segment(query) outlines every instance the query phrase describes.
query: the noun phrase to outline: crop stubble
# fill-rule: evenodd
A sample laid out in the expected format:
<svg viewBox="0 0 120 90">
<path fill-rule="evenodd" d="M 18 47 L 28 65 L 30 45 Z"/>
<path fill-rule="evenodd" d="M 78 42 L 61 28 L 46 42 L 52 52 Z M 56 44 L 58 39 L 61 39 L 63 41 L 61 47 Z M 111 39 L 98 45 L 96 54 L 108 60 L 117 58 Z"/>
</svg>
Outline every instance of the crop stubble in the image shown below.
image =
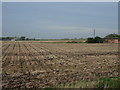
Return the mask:
<svg viewBox="0 0 120 90">
<path fill-rule="evenodd" d="M 14 42 L 10 41 L 11 42 L 3 42 L 2 45 L 2 80 L 3 78 L 2 84 L 3 88 L 19 88 L 17 87 L 25 88 L 23 87 L 30 88 L 36 87 L 38 88 L 42 88 L 50 86 L 55 86 L 60 85 L 64 83 L 69 84 L 69 83 L 78 81 L 83 80 L 95 80 L 99 78 L 99 77 L 116 76 L 118 75 L 117 69 L 118 62 L 117 58 L 118 52 L 118 45 L 116 44 L 88 44 L 84 43 L 82 44 L 62 43 L 50 43 L 30 42 L 17 42 L 19 41 Z"/>
</svg>

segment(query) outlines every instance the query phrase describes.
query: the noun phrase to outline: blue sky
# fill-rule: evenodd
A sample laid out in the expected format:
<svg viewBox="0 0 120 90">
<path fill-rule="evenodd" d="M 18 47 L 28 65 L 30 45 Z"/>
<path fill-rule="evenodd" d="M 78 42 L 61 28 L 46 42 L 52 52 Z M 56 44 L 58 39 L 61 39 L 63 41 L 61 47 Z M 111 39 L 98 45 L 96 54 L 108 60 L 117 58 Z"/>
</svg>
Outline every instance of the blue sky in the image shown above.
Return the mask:
<svg viewBox="0 0 120 90">
<path fill-rule="evenodd" d="M 113 33 L 118 33 L 118 3 L 116 2 L 102 2 L 104 3 L 96 2 L 81 2 L 77 3 L 69 2 L 59 2 L 61 3 L 49 2 L 43 3 L 41 2 L 37 3 L 33 2 L 29 3 L 22 2 L 17 3 L 7 2 L 8 3 L 3 2 L 2 7 L 2 32 L 3 36 L 17 36 L 17 37 L 21 36 L 25 36 L 31 38 L 53 39 L 68 38 L 83 38 L 92 37 L 93 35 L 93 30 L 95 27 L 96 31 L 96 35 L 99 36 L 103 37 L 108 34 Z"/>
</svg>

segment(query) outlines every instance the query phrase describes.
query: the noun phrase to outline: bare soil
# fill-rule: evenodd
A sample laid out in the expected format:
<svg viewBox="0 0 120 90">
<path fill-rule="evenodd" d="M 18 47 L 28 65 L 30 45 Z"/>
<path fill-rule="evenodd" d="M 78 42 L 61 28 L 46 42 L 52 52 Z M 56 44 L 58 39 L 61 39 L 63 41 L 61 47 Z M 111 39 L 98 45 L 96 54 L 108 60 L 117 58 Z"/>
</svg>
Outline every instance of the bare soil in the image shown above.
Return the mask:
<svg viewBox="0 0 120 90">
<path fill-rule="evenodd" d="M 39 88 L 43 88 L 51 86 L 52 87 L 60 85 L 64 83 L 68 84 L 72 82 L 76 82 L 82 80 L 95 80 L 101 77 L 117 76 L 118 74 L 118 44 L 89 44 L 83 43 L 79 44 L 67 43 L 50 43 L 30 42 L 25 42 L 11 41 L 9 42 L 3 42 L 2 45 L 2 87 L 5 88 L 34 88 L 32 87 Z"/>
</svg>

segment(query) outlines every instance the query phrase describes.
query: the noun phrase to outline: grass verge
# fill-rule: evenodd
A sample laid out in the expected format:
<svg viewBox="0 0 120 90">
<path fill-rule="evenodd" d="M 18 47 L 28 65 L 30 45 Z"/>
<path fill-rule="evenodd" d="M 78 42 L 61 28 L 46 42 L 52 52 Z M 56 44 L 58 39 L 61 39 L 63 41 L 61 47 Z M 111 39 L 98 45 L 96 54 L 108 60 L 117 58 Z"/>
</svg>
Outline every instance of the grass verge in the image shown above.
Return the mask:
<svg viewBox="0 0 120 90">
<path fill-rule="evenodd" d="M 102 78 L 97 79 L 99 80 L 90 81 L 82 80 L 80 81 L 67 84 L 63 84 L 59 86 L 49 87 L 45 89 L 50 89 L 48 90 L 52 89 L 50 90 L 55 89 L 59 88 L 57 89 L 64 88 L 94 88 L 99 89 L 110 88 L 114 89 L 115 88 L 120 88 L 120 78 L 116 77 L 106 77 Z"/>
</svg>

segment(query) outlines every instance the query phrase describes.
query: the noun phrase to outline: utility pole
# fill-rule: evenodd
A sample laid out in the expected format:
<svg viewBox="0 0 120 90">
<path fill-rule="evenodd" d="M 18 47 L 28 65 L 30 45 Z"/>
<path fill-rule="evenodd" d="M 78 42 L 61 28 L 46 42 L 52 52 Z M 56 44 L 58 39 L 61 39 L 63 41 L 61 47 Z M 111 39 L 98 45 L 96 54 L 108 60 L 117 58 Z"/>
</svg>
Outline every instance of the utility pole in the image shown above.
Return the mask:
<svg viewBox="0 0 120 90">
<path fill-rule="evenodd" d="M 94 30 L 94 39 L 95 37 L 95 28 Z"/>
</svg>

